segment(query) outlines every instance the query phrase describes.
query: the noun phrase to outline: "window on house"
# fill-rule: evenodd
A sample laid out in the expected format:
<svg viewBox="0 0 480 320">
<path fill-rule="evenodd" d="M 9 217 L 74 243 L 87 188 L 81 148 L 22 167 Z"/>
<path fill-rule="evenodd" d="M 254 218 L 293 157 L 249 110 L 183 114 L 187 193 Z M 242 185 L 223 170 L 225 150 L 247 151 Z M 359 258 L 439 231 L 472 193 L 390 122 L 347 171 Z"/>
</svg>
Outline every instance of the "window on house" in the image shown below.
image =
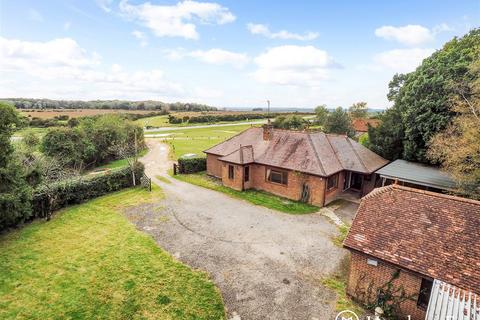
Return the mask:
<svg viewBox="0 0 480 320">
<path fill-rule="evenodd" d="M 249 181 L 249 166 L 248 166 L 244 168 L 244 181 L 247 182 Z"/>
<path fill-rule="evenodd" d="M 266 171 L 266 180 L 270 182 L 286 185 L 288 184 L 288 172 L 284 171 L 281 171 L 268 168 Z"/>
<path fill-rule="evenodd" d="M 228 178 L 232 180 L 234 179 L 234 166 L 232 165 L 228 165 Z"/>
<path fill-rule="evenodd" d="M 422 279 L 420 290 L 418 297 L 417 305 L 422 308 L 426 309 L 428 305 L 430 298 L 431 293 L 433 284 L 433 281 L 426 279 Z"/>
<path fill-rule="evenodd" d="M 338 174 L 336 174 L 334 175 L 329 177 L 327 181 L 327 190 L 330 190 L 338 187 Z"/>
</svg>

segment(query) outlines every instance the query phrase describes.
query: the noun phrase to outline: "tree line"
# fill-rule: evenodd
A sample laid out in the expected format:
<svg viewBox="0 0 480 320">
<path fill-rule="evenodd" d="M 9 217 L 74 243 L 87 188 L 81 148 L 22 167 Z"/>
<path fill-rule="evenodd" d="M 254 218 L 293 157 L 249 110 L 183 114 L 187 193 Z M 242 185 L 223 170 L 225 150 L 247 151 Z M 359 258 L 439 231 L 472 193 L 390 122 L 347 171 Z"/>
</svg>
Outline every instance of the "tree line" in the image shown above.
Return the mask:
<svg viewBox="0 0 480 320">
<path fill-rule="evenodd" d="M 45 99 L 23 98 L 6 98 L 0 100 L 12 104 L 18 109 L 111 109 L 134 110 L 154 110 L 177 111 L 189 111 L 193 112 L 204 111 L 216 111 L 217 108 L 203 104 L 195 103 L 181 103 L 183 102 L 168 103 L 150 100 L 142 101 L 114 100 L 93 100 L 89 101 L 75 100 L 59 100 Z"/>
</svg>

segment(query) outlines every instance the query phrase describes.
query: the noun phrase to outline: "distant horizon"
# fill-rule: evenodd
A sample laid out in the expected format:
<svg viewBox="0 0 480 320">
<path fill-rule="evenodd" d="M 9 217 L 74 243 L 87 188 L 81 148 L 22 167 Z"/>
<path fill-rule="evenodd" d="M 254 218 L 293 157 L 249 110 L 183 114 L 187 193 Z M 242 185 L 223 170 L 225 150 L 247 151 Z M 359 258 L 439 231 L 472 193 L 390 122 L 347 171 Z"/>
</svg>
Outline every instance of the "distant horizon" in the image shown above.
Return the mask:
<svg viewBox="0 0 480 320">
<path fill-rule="evenodd" d="M 354 2 L 346 4 L 331 2 L 301 1 L 297 2 L 212 0 L 201 1 L 155 0 L 101 0 L 62 2 L 50 1 L 19 0 L 2 2 L 0 44 L 0 96 L 17 97 L 46 97 L 59 100 L 155 100 L 165 102 L 192 102 L 224 108 L 263 107 L 268 98 L 276 108 L 311 108 L 322 104 L 347 107 L 356 102 L 365 101 L 371 107 L 385 109 L 392 104 L 387 100 L 388 84 L 394 74 L 411 72 L 427 57 L 455 37 L 461 37 L 478 25 L 478 0 L 443 1 L 423 0 Z"/>
</svg>

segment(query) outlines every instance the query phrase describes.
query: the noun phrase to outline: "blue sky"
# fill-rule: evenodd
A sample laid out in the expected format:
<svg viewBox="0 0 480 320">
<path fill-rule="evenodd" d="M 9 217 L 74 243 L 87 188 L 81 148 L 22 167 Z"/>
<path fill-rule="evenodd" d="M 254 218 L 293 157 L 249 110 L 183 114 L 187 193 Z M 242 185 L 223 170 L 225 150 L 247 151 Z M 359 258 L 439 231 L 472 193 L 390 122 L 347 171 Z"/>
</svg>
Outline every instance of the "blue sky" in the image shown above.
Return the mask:
<svg viewBox="0 0 480 320">
<path fill-rule="evenodd" d="M 460 36 L 480 24 L 480 0 L 446 1 L 185 1 L 104 0 L 92 1 L 14 1 L 0 0 L 0 69 L 2 73 L 0 88 L 0 97 L 27 97 L 65 99 L 113 99 L 178 101 L 206 103 L 220 107 L 263 107 L 267 98 L 276 107 L 313 107 L 320 104 L 349 107 L 353 102 L 366 101 L 371 108 L 384 108 L 390 105 L 386 98 L 388 83 L 394 73 L 412 71 L 422 60 L 454 36 Z"/>
</svg>

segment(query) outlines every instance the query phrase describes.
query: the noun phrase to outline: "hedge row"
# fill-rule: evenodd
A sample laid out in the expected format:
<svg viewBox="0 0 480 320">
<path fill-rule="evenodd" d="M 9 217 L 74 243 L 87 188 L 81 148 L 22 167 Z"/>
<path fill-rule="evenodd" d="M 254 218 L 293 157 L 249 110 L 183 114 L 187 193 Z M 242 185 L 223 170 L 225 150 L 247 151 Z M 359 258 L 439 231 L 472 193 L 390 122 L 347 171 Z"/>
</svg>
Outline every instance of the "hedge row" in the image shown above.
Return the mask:
<svg viewBox="0 0 480 320">
<path fill-rule="evenodd" d="M 89 178 L 78 179 L 59 182 L 53 185 L 48 189 L 44 187 L 38 188 L 34 191 L 32 199 L 32 211 L 34 214 L 33 218 L 37 218 L 46 217 L 49 211 L 49 194 L 53 196 L 56 200 L 54 204 L 53 211 L 70 205 L 82 203 L 87 200 L 101 196 L 133 185 L 131 171 L 129 167 L 124 168 Z M 135 170 L 136 184 L 140 184 L 140 179 L 144 171 L 143 165 L 139 164 Z"/>
<path fill-rule="evenodd" d="M 206 169 L 206 158 L 194 158 L 184 159 L 180 158 L 178 161 L 179 169 L 179 173 L 183 174 L 187 174 L 199 172 L 207 170 Z"/>
<path fill-rule="evenodd" d="M 225 121 L 240 121 L 256 119 L 263 119 L 277 116 L 277 113 L 269 113 L 271 114 L 263 113 L 242 113 L 238 114 L 234 113 L 232 114 L 222 114 L 212 115 L 186 116 L 179 116 L 169 115 L 169 123 L 174 124 L 185 122 L 192 123 L 203 123 Z"/>
</svg>

